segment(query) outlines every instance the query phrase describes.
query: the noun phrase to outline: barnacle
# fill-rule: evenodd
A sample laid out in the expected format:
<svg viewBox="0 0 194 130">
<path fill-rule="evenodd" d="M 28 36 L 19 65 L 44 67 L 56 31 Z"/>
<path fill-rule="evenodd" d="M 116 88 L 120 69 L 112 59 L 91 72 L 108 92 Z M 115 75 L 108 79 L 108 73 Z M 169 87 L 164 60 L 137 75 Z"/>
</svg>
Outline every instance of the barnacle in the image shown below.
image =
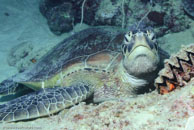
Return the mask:
<svg viewBox="0 0 194 130">
<path fill-rule="evenodd" d="M 182 46 L 181 50 L 177 53 L 171 56 L 170 59 L 165 60 L 164 62 L 165 66 L 159 73 L 159 75 L 157 79 L 156 77 L 155 84 L 156 88 L 157 88 L 159 93 L 161 94 L 165 94 L 170 92 L 177 88 L 184 87 L 193 77 L 194 79 L 194 44 L 193 44 L 186 46 Z"/>
</svg>

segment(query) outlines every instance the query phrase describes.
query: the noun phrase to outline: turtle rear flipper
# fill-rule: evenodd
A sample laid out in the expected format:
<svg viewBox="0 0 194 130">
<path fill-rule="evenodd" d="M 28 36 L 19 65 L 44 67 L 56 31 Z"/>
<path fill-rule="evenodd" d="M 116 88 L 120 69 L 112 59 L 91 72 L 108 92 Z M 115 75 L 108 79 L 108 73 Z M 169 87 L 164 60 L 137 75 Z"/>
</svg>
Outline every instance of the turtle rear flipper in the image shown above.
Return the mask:
<svg viewBox="0 0 194 130">
<path fill-rule="evenodd" d="M 57 112 L 63 109 L 73 105 L 87 98 L 91 95 L 93 91 L 89 85 L 79 84 L 80 85 L 76 85 L 68 87 L 62 87 L 44 89 L 40 91 L 32 93 L 28 95 L 23 96 L 11 101 L 6 104 L 1 105 L 0 112 L 0 122 L 11 122 L 15 121 L 31 119 L 35 118 L 49 115 Z"/>
</svg>

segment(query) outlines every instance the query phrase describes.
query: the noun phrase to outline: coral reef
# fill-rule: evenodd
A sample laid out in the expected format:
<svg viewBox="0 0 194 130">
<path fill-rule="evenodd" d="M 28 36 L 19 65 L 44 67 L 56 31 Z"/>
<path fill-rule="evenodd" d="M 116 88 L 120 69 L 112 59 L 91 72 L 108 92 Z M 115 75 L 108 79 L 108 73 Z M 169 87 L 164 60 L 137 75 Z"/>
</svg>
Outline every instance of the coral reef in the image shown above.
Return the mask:
<svg viewBox="0 0 194 130">
<path fill-rule="evenodd" d="M 162 36 L 168 33 L 177 32 L 183 31 L 184 30 L 188 28 L 189 28 L 190 21 L 185 14 L 185 13 L 182 6 L 182 2 L 180 1 L 166 0 L 168 1 L 163 1 L 155 2 L 155 6 L 153 7 L 151 12 L 149 13 L 152 13 L 152 11 L 157 12 L 151 16 L 154 18 L 150 19 L 148 14 L 148 17 L 151 23 L 151 26 L 155 28 L 156 29 L 154 29 L 158 36 Z M 161 24 L 157 24 L 159 23 L 159 18 L 161 20 Z M 154 20 L 157 19 L 158 19 L 158 20 Z"/>
<path fill-rule="evenodd" d="M 121 26 L 122 23 L 122 3 L 119 1 L 103 0 L 100 4 L 98 11 L 95 14 L 95 21 L 97 25 L 108 25 L 117 26 Z M 123 6 L 125 6 L 125 2 L 124 4 Z"/>
<path fill-rule="evenodd" d="M 183 3 L 184 9 L 188 14 L 194 18 L 194 3 L 193 5 L 194 1 L 192 0 L 183 0 Z"/>
<path fill-rule="evenodd" d="M 98 7 L 101 0 L 91 0 L 93 1 L 88 0 L 82 1 L 84 0 L 64 0 L 66 1 L 60 0 L 55 1 L 53 0 L 44 0 L 40 2 L 40 4 L 39 9 L 43 16 L 45 16 L 48 22 L 49 27 L 54 34 L 59 35 L 65 32 L 68 32 L 73 29 L 73 26 L 77 23 L 86 23 L 90 25 L 94 25 L 94 17 Z"/>
<path fill-rule="evenodd" d="M 162 36 L 167 33 L 174 32 L 179 32 L 189 28 L 189 20 L 185 14 L 184 10 L 189 10 L 189 13 L 192 14 L 191 6 L 186 6 L 189 4 L 184 4 L 184 8 L 183 10 L 182 2 L 180 1 L 169 0 L 165 1 L 157 0 L 153 1 L 141 0 L 132 0 L 128 1 L 124 0 L 120 1 L 112 0 L 95 0 L 91 1 L 87 0 L 76 0 L 78 1 L 72 0 L 63 2 L 59 0 L 57 2 L 52 0 L 44 0 L 40 6 L 40 10 L 43 15 L 47 18 L 48 22 L 53 23 L 49 25 L 52 31 L 57 34 L 61 34 L 61 33 L 70 31 L 73 25 L 79 23 L 85 23 L 94 26 L 103 25 L 118 26 L 128 28 L 132 26 L 137 26 L 140 22 L 146 26 L 150 26 L 155 28 L 155 33 L 156 31 L 158 36 Z M 65 6 L 61 6 L 65 3 L 71 4 L 72 8 L 68 7 L 68 9 L 64 10 Z M 64 14 L 64 13 L 68 14 L 69 18 L 59 17 Z M 60 27 L 66 24 L 62 29 Z M 59 31 L 56 33 L 55 29 Z M 69 25 L 69 27 L 66 26 Z"/>
<path fill-rule="evenodd" d="M 102 0 L 78 0 L 74 2 L 73 3 L 74 7 L 72 8 L 74 9 L 76 13 L 74 17 L 75 21 L 75 25 L 77 23 L 81 23 L 82 20 L 84 24 L 85 23 L 89 25 L 96 25 L 95 18 L 95 14 L 97 11 Z M 83 20 L 82 18 L 83 15 Z"/>
</svg>

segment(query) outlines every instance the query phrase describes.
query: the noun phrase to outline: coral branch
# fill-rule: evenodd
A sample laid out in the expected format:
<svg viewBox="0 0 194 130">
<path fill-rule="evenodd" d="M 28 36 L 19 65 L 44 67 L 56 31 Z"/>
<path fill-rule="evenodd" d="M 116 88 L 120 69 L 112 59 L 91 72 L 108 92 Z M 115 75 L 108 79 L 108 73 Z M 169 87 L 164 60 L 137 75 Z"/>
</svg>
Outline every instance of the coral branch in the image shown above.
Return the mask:
<svg viewBox="0 0 194 130">
<path fill-rule="evenodd" d="M 124 6 L 125 0 L 123 0 L 122 3 L 122 17 L 123 15 L 122 22 L 122 28 L 124 28 L 125 24 L 125 13 Z"/>
<path fill-rule="evenodd" d="M 82 25 L 84 17 L 84 7 L 86 0 L 84 0 L 82 4 L 81 11 L 81 18 L 80 25 Z"/>
</svg>

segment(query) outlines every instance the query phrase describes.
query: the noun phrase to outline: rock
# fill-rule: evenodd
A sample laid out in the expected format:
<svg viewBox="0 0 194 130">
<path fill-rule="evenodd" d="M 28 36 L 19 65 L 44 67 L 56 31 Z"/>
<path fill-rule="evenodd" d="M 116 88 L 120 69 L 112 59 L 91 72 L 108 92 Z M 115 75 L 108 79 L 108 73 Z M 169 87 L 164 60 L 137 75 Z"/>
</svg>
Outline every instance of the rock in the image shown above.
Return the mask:
<svg viewBox="0 0 194 130">
<path fill-rule="evenodd" d="M 96 24 L 106 25 L 110 25 L 114 26 L 117 25 L 117 26 L 122 24 L 121 20 L 122 20 L 121 4 L 121 2 L 120 1 L 116 1 L 112 2 L 109 0 L 106 0 L 102 1 L 100 5 L 98 10 L 95 15 L 95 21 L 97 22 Z"/>
<path fill-rule="evenodd" d="M 17 68 L 18 72 L 22 72 L 24 71 L 29 67 L 37 62 L 42 56 L 46 54 L 51 47 L 52 46 L 47 46 L 47 48 L 36 48 L 32 43 L 28 42 L 23 42 L 13 47 L 9 52 L 7 57 L 7 61 L 9 65 Z"/>
<path fill-rule="evenodd" d="M 165 13 L 163 12 L 152 11 L 148 14 L 147 18 L 148 16 L 148 19 L 152 21 L 158 25 L 163 25 L 164 23 L 164 19 Z"/>
<path fill-rule="evenodd" d="M 73 29 L 73 25 L 75 12 L 72 9 L 72 4 L 68 2 L 63 2 L 63 3 L 59 0 L 57 1 L 59 2 L 52 2 L 51 0 L 49 1 L 46 0 L 46 1 L 40 4 L 40 11 L 47 19 L 48 24 L 50 29 L 54 34 L 59 35 L 65 32 L 68 32 Z"/>
<path fill-rule="evenodd" d="M 28 62 L 24 62 L 26 63 L 22 62 L 25 60 L 27 61 L 26 59 L 30 59 L 28 57 L 33 54 L 32 53 L 33 48 L 32 44 L 31 44 L 24 42 L 16 46 L 11 49 L 7 58 L 7 61 L 10 66 L 15 66 L 18 70 L 20 72 L 24 71 L 27 67 L 33 64 L 34 63 L 30 62 L 30 60 L 28 60 Z"/>
<path fill-rule="evenodd" d="M 68 32 L 73 29 L 73 25 L 74 13 L 72 9 L 72 4 L 70 3 L 64 3 L 59 6 L 53 8 L 49 11 L 48 12 L 47 21 L 48 19 L 48 24 L 51 30 L 54 34 L 59 35 L 65 32 Z"/>
<path fill-rule="evenodd" d="M 41 14 L 47 18 L 47 12 L 54 7 L 55 7 L 63 3 L 65 1 L 61 0 L 42 0 L 39 5 L 39 9 L 41 13 Z"/>
</svg>

